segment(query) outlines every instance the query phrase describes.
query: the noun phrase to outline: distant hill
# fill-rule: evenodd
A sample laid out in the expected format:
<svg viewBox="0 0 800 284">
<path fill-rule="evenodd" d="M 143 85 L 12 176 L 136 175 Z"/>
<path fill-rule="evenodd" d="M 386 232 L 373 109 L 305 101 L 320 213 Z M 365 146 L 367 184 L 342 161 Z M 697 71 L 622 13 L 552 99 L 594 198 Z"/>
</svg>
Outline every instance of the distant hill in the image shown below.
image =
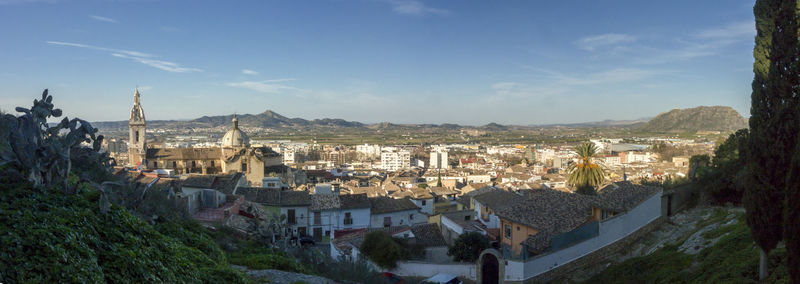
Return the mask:
<svg viewBox="0 0 800 284">
<path fill-rule="evenodd" d="M 699 106 L 699 107 L 684 109 L 674 109 L 668 112 L 660 114 L 642 126 L 639 130 L 651 132 L 670 133 L 708 131 L 733 131 L 748 127 L 748 120 L 742 116 L 733 108 L 725 106 Z"/>
</svg>

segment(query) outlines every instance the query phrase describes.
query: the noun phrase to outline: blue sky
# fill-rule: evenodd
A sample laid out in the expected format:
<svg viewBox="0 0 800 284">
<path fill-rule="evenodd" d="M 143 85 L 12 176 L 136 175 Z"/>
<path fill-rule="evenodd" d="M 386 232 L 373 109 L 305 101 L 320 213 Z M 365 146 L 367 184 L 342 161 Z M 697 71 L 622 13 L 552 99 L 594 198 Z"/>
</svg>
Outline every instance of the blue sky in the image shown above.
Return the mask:
<svg viewBox="0 0 800 284">
<path fill-rule="evenodd" d="M 56 104 L 68 114 L 91 121 L 128 119 L 134 87 L 139 86 L 147 119 L 182 119 L 234 113 L 259 113 L 269 109 L 287 116 L 311 119 L 328 117 L 367 122 L 485 124 L 491 122 L 507 124 L 546 124 L 649 117 L 671 109 L 708 105 L 728 105 L 749 117 L 754 27 L 751 1 L 426 1 L 404 0 L 270 1 L 158 1 L 0 0 L 0 109 L 10 111 L 16 106 L 29 106 L 45 87 L 50 89 Z"/>
</svg>

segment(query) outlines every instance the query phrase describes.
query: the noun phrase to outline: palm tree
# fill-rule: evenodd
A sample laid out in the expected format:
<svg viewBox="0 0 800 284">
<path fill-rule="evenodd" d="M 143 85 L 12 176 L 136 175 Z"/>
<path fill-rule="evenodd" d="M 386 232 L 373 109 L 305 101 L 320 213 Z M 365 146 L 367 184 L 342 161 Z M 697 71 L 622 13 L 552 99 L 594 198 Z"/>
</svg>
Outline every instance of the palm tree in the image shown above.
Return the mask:
<svg viewBox="0 0 800 284">
<path fill-rule="evenodd" d="M 568 168 L 569 174 L 568 184 L 577 187 L 579 193 L 594 193 L 596 187 L 600 185 L 605 179 L 605 174 L 601 165 L 594 163 L 593 159 L 597 157 L 598 150 L 594 143 L 585 143 L 580 145 L 576 149 L 578 156 L 578 162 L 570 164 Z"/>
</svg>

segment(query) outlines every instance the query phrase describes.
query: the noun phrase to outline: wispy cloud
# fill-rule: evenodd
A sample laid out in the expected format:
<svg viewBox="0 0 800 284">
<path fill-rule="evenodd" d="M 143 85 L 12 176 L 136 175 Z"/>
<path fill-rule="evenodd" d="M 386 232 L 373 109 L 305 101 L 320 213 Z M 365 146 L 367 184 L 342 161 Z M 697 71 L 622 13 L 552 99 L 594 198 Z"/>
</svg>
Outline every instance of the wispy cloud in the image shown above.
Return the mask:
<svg viewBox="0 0 800 284">
<path fill-rule="evenodd" d="M 118 21 L 114 19 L 106 17 L 94 15 L 93 15 L 88 16 L 92 19 L 105 22 L 114 23 L 118 23 Z"/>
<path fill-rule="evenodd" d="M 0 5 L 8 5 L 19 4 L 38 3 L 55 3 L 61 1 L 59 0 L 0 0 Z"/>
<path fill-rule="evenodd" d="M 244 69 L 240 72 L 243 74 L 248 75 L 258 75 L 259 73 L 259 72 L 252 70 L 248 69 Z"/>
<path fill-rule="evenodd" d="M 395 13 L 403 15 L 412 15 L 419 16 L 428 14 L 447 15 L 451 13 L 450 11 L 443 9 L 436 8 L 430 7 L 426 5 L 420 1 L 414 0 L 386 0 L 392 7 L 392 9 Z"/>
<path fill-rule="evenodd" d="M 202 72 L 203 70 L 198 68 L 184 67 L 177 63 L 163 60 L 155 59 L 156 56 L 151 54 L 137 51 L 109 48 L 90 45 L 77 43 L 53 41 L 48 41 L 45 43 L 52 45 L 76 47 L 80 48 L 110 52 L 112 56 L 119 58 L 128 59 L 162 70 L 175 73 Z"/>
<path fill-rule="evenodd" d="M 755 23 L 752 21 L 741 21 L 743 22 L 732 23 L 723 27 L 717 27 L 705 29 L 693 34 L 693 36 L 700 39 L 721 40 L 752 40 L 756 33 Z"/>
<path fill-rule="evenodd" d="M 635 36 L 623 34 L 611 33 L 607 33 L 609 34 L 604 34 L 585 37 L 577 41 L 576 44 L 581 48 L 589 51 L 593 51 L 598 48 L 603 47 L 622 44 L 635 42 L 637 38 Z"/>
<path fill-rule="evenodd" d="M 287 78 L 285 79 L 279 79 L 259 81 L 252 81 L 230 82 L 225 84 L 226 86 L 250 89 L 257 92 L 270 94 L 287 93 L 301 94 L 309 92 L 309 90 L 297 88 L 289 85 L 285 84 L 285 82 L 296 81 L 292 78 Z"/>
</svg>

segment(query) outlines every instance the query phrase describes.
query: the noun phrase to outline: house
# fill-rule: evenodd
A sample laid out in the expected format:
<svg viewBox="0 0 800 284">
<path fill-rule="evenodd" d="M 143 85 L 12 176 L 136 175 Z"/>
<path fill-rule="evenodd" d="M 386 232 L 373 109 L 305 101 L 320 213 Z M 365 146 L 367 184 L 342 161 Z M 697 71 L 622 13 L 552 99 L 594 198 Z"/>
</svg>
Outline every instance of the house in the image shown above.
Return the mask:
<svg viewBox="0 0 800 284">
<path fill-rule="evenodd" d="M 462 234 L 472 232 L 477 232 L 486 235 L 486 226 L 475 219 L 475 210 L 462 210 L 458 211 L 446 212 L 441 214 L 441 224 L 440 229 L 442 233 L 442 236 L 448 245 L 452 246 L 455 240 Z"/>
<path fill-rule="evenodd" d="M 495 213 L 498 210 L 518 203 L 523 197 L 515 193 L 500 189 L 497 189 L 476 195 L 472 199 L 472 206 L 474 209 L 479 220 L 490 229 L 495 229 L 500 228 L 500 220 Z"/>
<path fill-rule="evenodd" d="M 242 172 L 237 174 L 224 175 L 191 174 L 181 181 L 181 189 L 177 194 L 179 198 L 185 200 L 187 209 L 190 214 L 194 214 L 204 208 L 218 208 L 227 201 L 227 197 L 233 193 L 235 189 L 246 184 L 247 182 Z"/>
<path fill-rule="evenodd" d="M 597 196 L 591 196 L 546 189 L 529 190 L 524 192 L 525 198 L 514 204 L 494 211 L 501 221 L 501 248 L 504 258 L 514 259 L 519 258 L 524 259 L 568 247 L 581 241 L 596 237 L 600 234 L 599 223 L 620 214 L 625 213 L 661 191 L 659 187 L 653 187 L 634 185 L 629 182 L 618 182 L 601 189 Z"/>
<path fill-rule="evenodd" d="M 323 236 L 328 239 L 334 231 L 340 230 L 364 228 L 369 227 L 370 221 L 370 204 L 366 194 L 345 195 L 327 194 L 315 194 L 311 196 L 311 205 L 309 208 L 311 217 L 309 224 L 311 228 L 311 235 L 316 239 L 323 240 Z"/>
<path fill-rule="evenodd" d="M 311 200 L 309 194 L 303 191 L 282 191 L 278 189 L 247 187 L 239 187 L 235 192 L 235 194 L 243 196 L 245 200 L 260 205 L 267 216 L 265 218 L 272 218 L 281 216 L 285 216 L 286 227 L 291 229 L 291 235 L 295 236 L 300 235 L 306 235 L 309 222 L 309 208 L 311 204 Z"/>
<path fill-rule="evenodd" d="M 386 197 L 369 198 L 371 215 L 370 228 L 410 225 L 422 223 L 427 223 L 427 215 L 420 213 L 420 208 L 413 203 L 410 199 L 397 199 Z"/>
</svg>

